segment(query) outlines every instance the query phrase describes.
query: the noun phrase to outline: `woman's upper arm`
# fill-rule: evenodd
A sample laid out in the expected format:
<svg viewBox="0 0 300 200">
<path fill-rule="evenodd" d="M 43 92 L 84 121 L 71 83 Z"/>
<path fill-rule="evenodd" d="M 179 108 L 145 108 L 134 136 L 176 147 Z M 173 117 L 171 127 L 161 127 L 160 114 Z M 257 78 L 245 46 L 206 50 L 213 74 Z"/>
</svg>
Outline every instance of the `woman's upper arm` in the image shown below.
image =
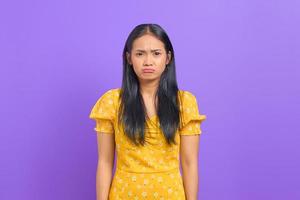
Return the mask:
<svg viewBox="0 0 300 200">
<path fill-rule="evenodd" d="M 198 152 L 199 146 L 200 136 L 199 134 L 197 135 L 191 135 L 185 136 L 187 135 L 182 135 L 180 138 L 180 154 L 181 162 L 188 165 L 194 163 L 198 161 Z"/>
<path fill-rule="evenodd" d="M 98 132 L 97 134 L 98 152 L 98 159 L 99 161 L 111 164 L 113 164 L 114 159 L 115 147 L 115 143 L 114 134 L 109 134 Z"/>
<path fill-rule="evenodd" d="M 90 113 L 89 117 L 95 120 L 96 124 L 94 129 L 97 133 L 98 153 L 98 160 L 107 163 L 112 164 L 114 160 L 115 144 L 114 131 L 114 127 L 116 108 L 115 103 L 116 99 L 116 95 L 117 89 L 112 89 L 105 92 L 97 101 L 94 105 Z"/>
</svg>

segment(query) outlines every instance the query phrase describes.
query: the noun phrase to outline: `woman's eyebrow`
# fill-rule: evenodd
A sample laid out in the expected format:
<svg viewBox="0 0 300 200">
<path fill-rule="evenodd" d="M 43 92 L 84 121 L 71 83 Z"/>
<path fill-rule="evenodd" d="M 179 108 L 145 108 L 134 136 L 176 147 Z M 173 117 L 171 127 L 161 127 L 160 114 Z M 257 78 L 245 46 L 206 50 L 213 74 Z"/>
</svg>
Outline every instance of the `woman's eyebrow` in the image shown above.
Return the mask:
<svg viewBox="0 0 300 200">
<path fill-rule="evenodd" d="M 155 49 L 151 50 L 151 52 L 160 51 L 162 50 L 160 49 Z M 136 49 L 136 51 L 143 52 L 147 52 L 144 50 L 140 49 Z"/>
</svg>

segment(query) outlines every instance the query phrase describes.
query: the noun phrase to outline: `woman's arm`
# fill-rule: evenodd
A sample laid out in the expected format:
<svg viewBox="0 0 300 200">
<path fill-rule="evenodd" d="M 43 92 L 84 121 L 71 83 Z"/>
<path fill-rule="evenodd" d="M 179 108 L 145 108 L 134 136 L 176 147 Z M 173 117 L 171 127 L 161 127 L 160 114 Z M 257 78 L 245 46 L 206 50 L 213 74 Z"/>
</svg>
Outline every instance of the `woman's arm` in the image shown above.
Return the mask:
<svg viewBox="0 0 300 200">
<path fill-rule="evenodd" d="M 180 159 L 183 175 L 183 182 L 185 191 L 186 199 L 189 200 L 197 200 L 198 190 L 198 144 L 200 139 L 200 135 L 187 135 L 189 136 L 183 135 L 185 136 L 181 136 L 180 143 Z"/>
<path fill-rule="evenodd" d="M 98 163 L 96 177 L 96 192 L 97 200 L 107 200 L 108 198 L 110 188 L 112 180 L 112 175 L 114 159 L 115 142 L 114 141 L 114 134 L 109 134 L 97 132 L 98 152 Z"/>
</svg>

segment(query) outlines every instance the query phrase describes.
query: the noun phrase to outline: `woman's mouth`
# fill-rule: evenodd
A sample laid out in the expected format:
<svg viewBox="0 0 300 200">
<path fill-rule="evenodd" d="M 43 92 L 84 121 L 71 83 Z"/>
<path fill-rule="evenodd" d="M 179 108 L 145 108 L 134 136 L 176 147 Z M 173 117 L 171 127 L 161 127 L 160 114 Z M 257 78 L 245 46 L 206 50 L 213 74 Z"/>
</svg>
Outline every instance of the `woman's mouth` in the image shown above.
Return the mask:
<svg viewBox="0 0 300 200">
<path fill-rule="evenodd" d="M 144 74 L 145 73 L 153 73 L 155 70 L 151 68 L 146 68 L 142 70 Z"/>
</svg>

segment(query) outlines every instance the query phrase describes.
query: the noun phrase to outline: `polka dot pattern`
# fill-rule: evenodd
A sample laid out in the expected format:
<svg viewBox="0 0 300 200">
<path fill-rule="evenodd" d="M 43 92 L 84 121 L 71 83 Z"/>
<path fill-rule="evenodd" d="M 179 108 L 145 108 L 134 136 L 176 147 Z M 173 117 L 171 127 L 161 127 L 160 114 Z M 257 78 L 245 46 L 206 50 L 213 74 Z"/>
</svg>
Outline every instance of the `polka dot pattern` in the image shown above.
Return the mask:
<svg viewBox="0 0 300 200">
<path fill-rule="evenodd" d="M 103 133 L 107 133 L 114 134 L 114 123 L 116 109 L 114 101 L 114 95 L 115 90 L 109 90 L 100 97 L 92 109 L 92 110 L 89 117 L 95 120 L 96 122 L 96 126 L 94 129 L 97 133 L 101 132 Z"/>
<path fill-rule="evenodd" d="M 131 173 L 119 170 L 116 171 L 110 190 L 109 199 L 114 200 L 123 199 L 121 200 L 137 199 L 141 200 L 142 199 L 153 200 L 157 199 L 174 200 L 186 200 L 185 196 L 183 184 L 182 177 L 179 170 L 175 169 L 167 172 L 153 173 Z"/>
<path fill-rule="evenodd" d="M 181 110 L 182 124 L 181 123 L 182 128 L 179 130 L 179 134 L 182 135 L 194 135 L 201 134 L 202 132 L 200 126 L 201 122 L 206 119 L 206 115 L 200 115 L 199 113 L 198 106 L 196 98 L 191 92 L 185 91 L 183 93 Z"/>
<path fill-rule="evenodd" d="M 201 134 L 200 124 L 207 117 L 204 115 L 200 115 L 198 109 L 197 101 L 194 95 L 187 91 L 179 90 L 180 104 L 180 127 L 175 135 L 175 140 L 178 145 L 169 146 L 166 141 L 160 127 L 158 116 L 153 116 L 146 120 L 145 135 L 146 145 L 138 147 L 133 144 L 126 136 L 123 131 L 123 126 L 119 127 L 116 122 L 118 112 L 120 88 L 116 88 L 107 91 L 100 97 L 92 109 L 89 117 L 97 122 L 94 129 L 97 133 L 114 134 L 115 142 L 116 146 L 117 160 L 116 170 L 111 187 L 109 195 L 111 200 L 122 199 L 169 199 L 184 200 L 185 198 L 181 175 L 179 169 L 179 158 L 180 136 Z"/>
</svg>

